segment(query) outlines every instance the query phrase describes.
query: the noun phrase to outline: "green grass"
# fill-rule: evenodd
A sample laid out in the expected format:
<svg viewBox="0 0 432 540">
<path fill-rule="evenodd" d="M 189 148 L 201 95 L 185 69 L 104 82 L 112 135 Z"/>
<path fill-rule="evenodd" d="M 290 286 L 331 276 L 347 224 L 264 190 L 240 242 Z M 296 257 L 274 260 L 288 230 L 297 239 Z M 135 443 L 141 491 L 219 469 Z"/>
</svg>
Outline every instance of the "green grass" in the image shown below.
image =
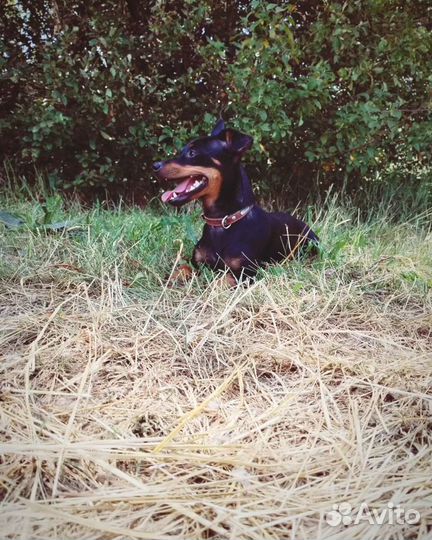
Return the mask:
<svg viewBox="0 0 432 540">
<path fill-rule="evenodd" d="M 300 211 L 321 237 L 321 254 L 313 260 L 287 262 L 262 269 L 253 285 L 229 290 L 212 272 L 206 270 L 186 284 L 168 287 L 166 278 L 181 259 L 189 256 L 202 227 L 199 208 L 188 208 L 179 214 L 157 205 L 149 209 L 95 206 L 90 209 L 48 193 L 17 195 L 10 191 L 1 197 L 0 208 L 23 219 L 22 227 L 10 229 L 0 224 L 0 366 L 4 390 L 0 402 L 2 466 L 0 527 L 6 538 L 119 539 L 129 538 L 202 540 L 206 538 L 238 540 L 337 538 L 387 539 L 426 538 L 432 524 L 432 401 L 432 236 L 429 211 L 399 211 L 384 203 L 368 213 L 330 198 L 321 206 Z M 417 524 L 330 526 L 324 518 L 336 503 L 347 502 L 355 509 L 365 503 L 380 513 L 389 503 L 420 512 Z M 49 224 L 67 221 L 68 227 L 58 233 Z"/>
<path fill-rule="evenodd" d="M 131 288 L 152 291 L 164 286 L 164 280 L 172 270 L 174 262 L 183 261 L 191 256 L 194 245 L 199 238 L 203 226 L 199 208 L 187 208 L 180 214 L 155 204 L 155 208 L 146 210 L 120 207 L 105 208 L 99 204 L 87 210 L 75 202 L 66 202 L 59 196 L 48 196 L 43 203 L 8 196 L 3 198 L 0 208 L 22 219 L 25 223 L 17 230 L 12 230 L 0 223 L 0 247 L 1 251 L 0 274 L 4 279 L 97 280 L 114 272 Z M 293 262 L 270 266 L 258 274 L 261 280 L 280 276 L 302 282 L 304 288 L 325 278 L 329 270 L 346 278 L 377 264 L 384 270 L 381 277 L 394 290 L 409 285 L 426 291 L 431 285 L 431 251 L 428 243 L 431 215 L 428 211 L 406 217 L 400 215 L 398 222 L 384 206 L 361 219 L 356 207 L 340 206 L 334 198 L 322 208 L 309 207 L 302 217 L 311 223 L 321 239 L 321 253 L 318 260 Z M 48 223 L 67 222 L 66 230 L 55 232 L 45 228 Z M 204 276 L 196 281 L 199 286 L 206 286 L 213 273 L 204 271 Z"/>
<path fill-rule="evenodd" d="M 118 208 L 106 209 L 97 206 L 87 211 L 74 203 L 64 210 L 61 199 L 54 199 L 51 203 L 50 219 L 54 222 L 68 221 L 71 230 L 58 233 L 44 230 L 44 210 L 39 203 L 25 202 L 3 205 L 3 208 L 25 220 L 25 225 L 16 231 L 2 231 L 2 239 L 6 242 L 2 245 L 3 255 L 1 272 L 5 275 L 25 276 L 26 278 L 55 275 L 56 265 L 69 265 L 81 274 L 80 279 L 98 279 L 106 272 L 118 272 L 124 280 L 144 288 L 156 287 L 161 284 L 161 278 L 170 268 L 170 259 L 174 260 L 183 241 L 186 250 L 190 250 L 199 231 L 196 214 L 177 216 L 173 214 L 159 215 L 155 212 L 131 208 L 127 209 Z M 73 274 L 67 277 L 73 279 Z"/>
</svg>

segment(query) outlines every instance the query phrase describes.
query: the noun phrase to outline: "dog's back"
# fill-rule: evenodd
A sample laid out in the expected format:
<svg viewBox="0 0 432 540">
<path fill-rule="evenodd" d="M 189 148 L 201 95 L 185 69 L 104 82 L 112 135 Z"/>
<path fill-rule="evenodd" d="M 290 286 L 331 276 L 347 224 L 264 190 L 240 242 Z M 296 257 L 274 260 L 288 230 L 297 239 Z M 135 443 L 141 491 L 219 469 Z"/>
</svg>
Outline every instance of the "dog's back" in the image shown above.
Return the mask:
<svg viewBox="0 0 432 540">
<path fill-rule="evenodd" d="M 319 240 L 317 236 L 306 223 L 288 213 L 281 212 L 266 213 L 272 228 L 271 242 L 267 254 L 269 260 L 279 261 L 287 257 L 293 257 L 301 254 L 312 247 L 313 251 L 316 251 Z"/>
</svg>

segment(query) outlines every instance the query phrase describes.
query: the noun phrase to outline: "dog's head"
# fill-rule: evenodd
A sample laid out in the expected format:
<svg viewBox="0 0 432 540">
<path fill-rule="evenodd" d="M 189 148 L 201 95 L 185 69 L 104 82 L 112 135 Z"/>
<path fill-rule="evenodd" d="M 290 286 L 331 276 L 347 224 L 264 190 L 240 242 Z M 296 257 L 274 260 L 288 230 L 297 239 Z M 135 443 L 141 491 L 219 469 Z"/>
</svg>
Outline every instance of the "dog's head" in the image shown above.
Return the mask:
<svg viewBox="0 0 432 540">
<path fill-rule="evenodd" d="M 199 138 L 188 143 L 177 157 L 164 161 L 153 163 L 153 169 L 158 178 L 164 181 L 175 182 L 176 186 L 171 190 L 165 191 L 162 196 L 162 201 L 175 206 L 181 206 L 193 200 L 201 199 L 210 203 L 217 200 L 223 185 L 227 180 L 227 171 L 231 170 L 233 166 L 252 145 L 253 138 L 231 128 L 226 128 L 224 123 L 221 119 L 216 125 L 210 136 Z"/>
</svg>

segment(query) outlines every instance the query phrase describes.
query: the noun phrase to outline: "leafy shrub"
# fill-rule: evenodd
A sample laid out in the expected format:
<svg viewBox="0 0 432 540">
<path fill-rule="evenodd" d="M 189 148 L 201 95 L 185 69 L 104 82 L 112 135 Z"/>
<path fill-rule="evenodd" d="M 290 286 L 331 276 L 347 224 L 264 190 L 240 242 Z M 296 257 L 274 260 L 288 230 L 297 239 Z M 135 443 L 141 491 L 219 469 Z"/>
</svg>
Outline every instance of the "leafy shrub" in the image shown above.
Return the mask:
<svg viewBox="0 0 432 540">
<path fill-rule="evenodd" d="M 122 191 L 141 186 L 150 195 L 154 190 L 148 165 L 156 158 L 175 152 L 188 138 L 208 132 L 219 114 L 256 138 L 250 160 L 261 189 L 292 193 L 302 198 L 312 189 L 326 190 L 331 184 L 353 190 L 364 188 L 377 171 L 392 171 L 396 174 L 379 175 L 391 182 L 413 161 L 420 161 L 429 172 L 431 136 L 432 10 L 427 0 L 409 3 L 398 0 L 354 0 L 350 2 L 265 2 L 261 0 L 216 2 L 208 0 L 100 2 L 58 2 L 54 0 L 23 0 L 6 3 L 2 20 L 0 69 L 3 85 L 0 124 L 3 157 L 12 159 L 23 173 L 31 174 L 35 167 L 46 170 L 53 184 L 64 188 L 114 185 Z"/>
</svg>

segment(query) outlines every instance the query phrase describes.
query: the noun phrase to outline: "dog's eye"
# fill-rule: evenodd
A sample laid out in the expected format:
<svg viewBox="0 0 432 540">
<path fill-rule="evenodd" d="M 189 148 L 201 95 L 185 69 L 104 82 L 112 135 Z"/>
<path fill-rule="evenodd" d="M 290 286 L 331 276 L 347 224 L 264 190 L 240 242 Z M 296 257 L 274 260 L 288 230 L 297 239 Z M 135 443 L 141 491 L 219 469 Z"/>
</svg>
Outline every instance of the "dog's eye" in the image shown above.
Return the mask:
<svg viewBox="0 0 432 540">
<path fill-rule="evenodd" d="M 197 154 L 196 150 L 194 149 L 189 149 L 187 153 L 187 157 L 190 158 L 192 158 L 196 156 Z"/>
</svg>

